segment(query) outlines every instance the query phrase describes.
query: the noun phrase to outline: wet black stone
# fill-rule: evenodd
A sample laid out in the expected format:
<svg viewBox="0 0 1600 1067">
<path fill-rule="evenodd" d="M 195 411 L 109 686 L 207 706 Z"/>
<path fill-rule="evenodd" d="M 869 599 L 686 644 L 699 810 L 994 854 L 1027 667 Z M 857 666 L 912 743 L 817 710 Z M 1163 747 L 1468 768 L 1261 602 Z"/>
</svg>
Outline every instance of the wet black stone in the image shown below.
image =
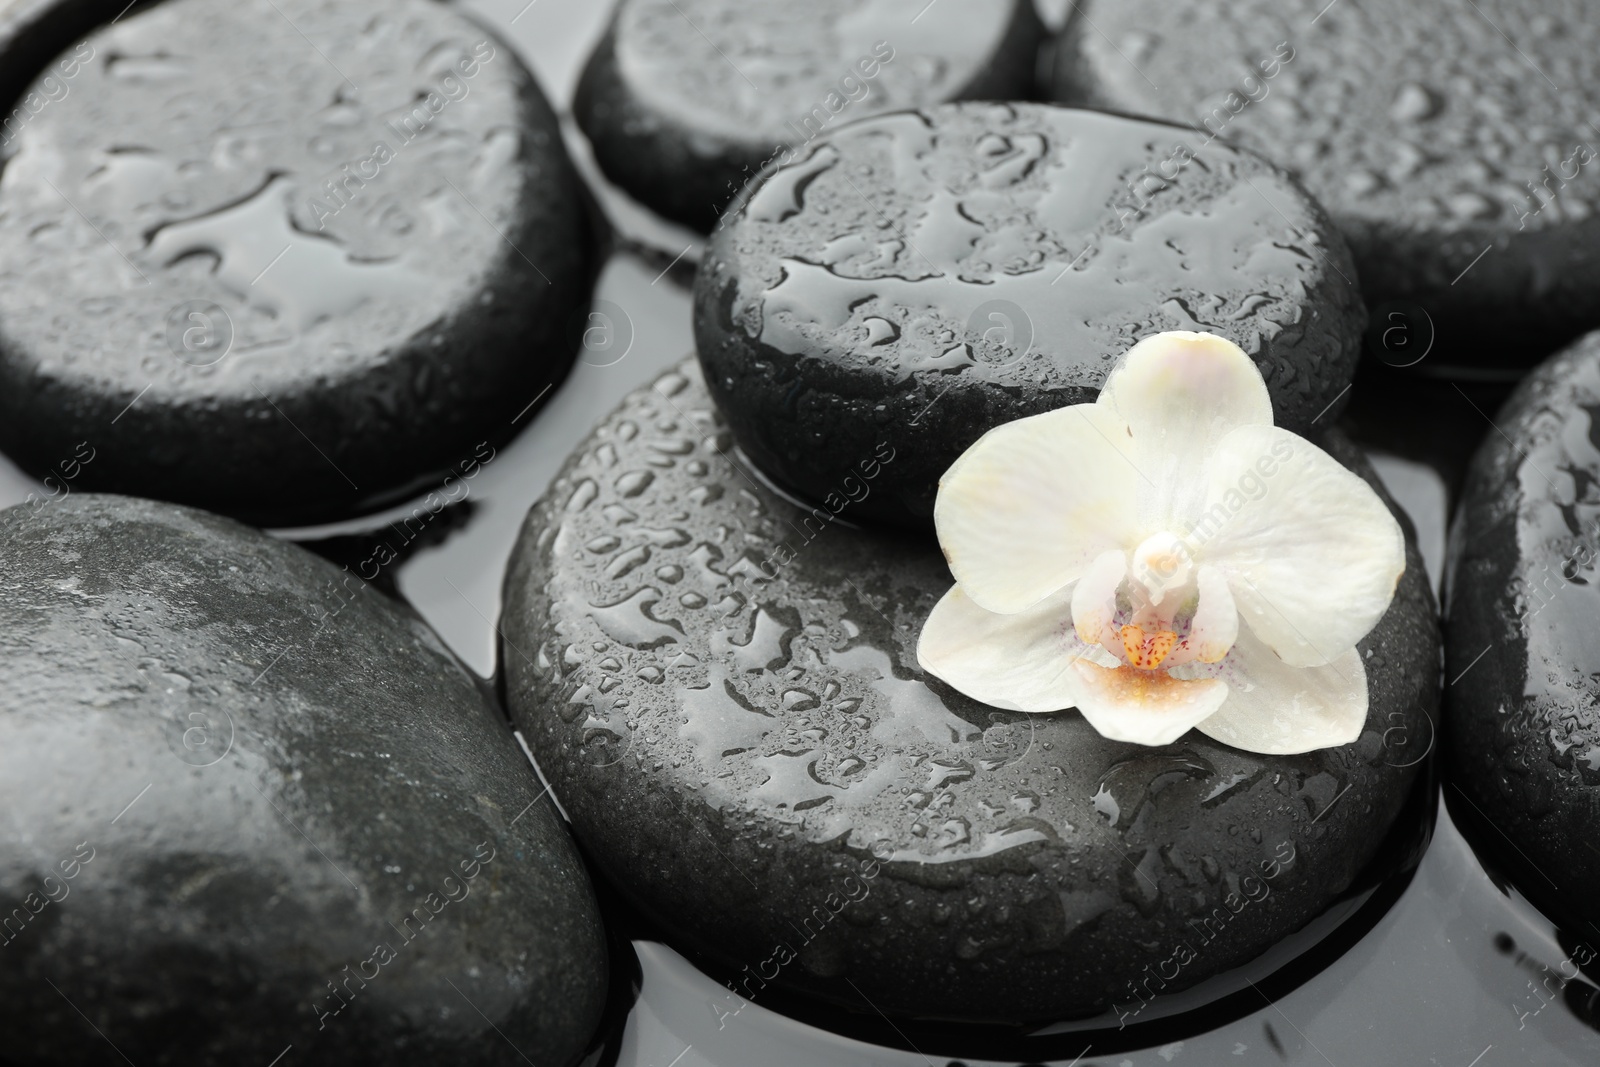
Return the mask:
<svg viewBox="0 0 1600 1067">
<path fill-rule="evenodd" d="M 1187 135 L 1176 128 L 1043 105 L 962 104 L 875 119 L 838 132 L 797 163 L 770 176 L 714 235 L 696 282 L 695 331 L 708 384 L 742 448 L 773 479 L 818 502 L 852 493 L 865 462 L 888 440 L 901 456 L 851 515 L 927 526 L 939 477 L 966 447 L 994 425 L 1094 398 L 1112 365 L 1139 339 L 1164 330 L 1201 329 L 1230 337 L 1257 361 L 1271 390 L 1277 422 L 1296 432 L 1332 423 L 1354 370 L 1365 320 L 1347 250 L 1316 204 L 1286 175 L 1254 156 L 1216 146 L 1137 214 L 1123 202 Z"/>
<path fill-rule="evenodd" d="M 424 624 L 331 564 L 293 546 L 200 511 L 124 497 L 76 494 L 58 503 L 0 511 L 0 803 L 7 814 L 0 844 L 0 1018 L 7 1054 L 29 1064 L 121 1063 L 111 1045 L 138 1065 L 265 1063 L 292 1043 L 294 1062 L 368 1064 L 568 1064 L 584 1049 L 604 1003 L 605 941 L 589 882 L 565 829 L 506 727 L 469 676 Z"/>
<path fill-rule="evenodd" d="M 604 172 L 631 195 L 665 217 L 707 232 L 740 189 L 786 149 L 799 154 L 818 134 L 869 115 L 963 99 L 1014 99 L 1032 96 L 1037 51 L 1044 31 L 1030 0 L 926 8 L 925 0 L 835 0 L 798 4 L 783 0 L 625 0 L 589 61 L 579 84 L 573 108 Z"/>
<path fill-rule="evenodd" d="M 55 61 L 59 53 L 103 23 L 115 18 L 126 4 L 111 0 L 13 0 L 0 7 L 0 152 L 6 147 L 21 117 L 16 110 L 30 111 L 22 97 L 29 83 Z M 8 119 L 14 124 L 10 127 L 4 125 Z"/>
<path fill-rule="evenodd" d="M 1417 332 L 1437 332 L 1428 366 L 1468 363 L 1525 369 L 1582 331 L 1600 326 L 1600 261 L 1592 251 L 1600 229 L 1600 150 L 1589 102 L 1600 92 L 1600 26 L 1585 0 L 1493 0 L 1462 6 L 1446 0 L 1381 0 L 1313 9 L 1266 0 L 1219 3 L 1214 0 L 1093 2 L 1064 32 L 1058 44 L 1054 95 L 1065 102 L 1192 123 L 1201 130 L 1190 142 L 1197 148 L 1214 135 L 1260 152 L 1299 175 L 1348 239 L 1374 320 L 1398 310 Z M 1391 362 L 1418 354 L 1376 348 L 1373 355 Z"/>
<path fill-rule="evenodd" d="M 1447 665 L 1448 763 L 1457 818 L 1525 894 L 1581 937 L 1591 936 L 1600 867 L 1593 831 L 1600 790 L 1600 581 L 1600 367 L 1600 334 L 1589 335 L 1527 377 L 1494 420 L 1500 432 L 1489 431 L 1473 461 L 1455 527 L 1447 585 Z"/>
<path fill-rule="evenodd" d="M 913 655 L 921 624 L 951 580 L 935 543 L 832 525 L 823 527 L 733 464 L 728 430 L 711 405 L 694 362 L 630 397 L 574 455 L 527 521 L 506 582 L 504 659 L 511 710 L 596 864 L 682 948 L 720 962 L 760 1002 L 758 976 L 860 1010 L 957 1019 L 1056 1019 L 1138 1006 L 1133 987 L 1187 943 L 1196 957 L 1166 984 L 1169 992 L 1249 960 L 1325 909 L 1372 857 L 1430 747 L 1440 659 L 1434 606 L 1414 547 L 1395 604 L 1363 644 L 1372 697 L 1368 729 L 1354 745 L 1295 757 L 1257 757 L 1193 734 L 1159 750 L 1105 741 L 1077 714 L 1031 716 L 992 709 L 925 678 Z M 1343 437 L 1324 443 L 1372 481 L 1370 469 Z M 1246 889 L 1263 898 L 1231 913 L 1224 898 Z M 799 958 L 774 960 L 780 944 Z"/>
<path fill-rule="evenodd" d="M 463 13 L 423 0 L 342 3 L 175 0 L 135 12 L 71 45 L 32 82 L 0 153 L 0 449 L 41 477 L 87 441 L 99 452 L 79 486 L 170 499 L 275 524 L 313 523 L 405 495 L 470 457 L 478 443 L 514 433 L 511 420 L 572 364 L 571 308 L 586 301 L 593 251 L 577 184 L 548 104 L 512 50 Z"/>
</svg>

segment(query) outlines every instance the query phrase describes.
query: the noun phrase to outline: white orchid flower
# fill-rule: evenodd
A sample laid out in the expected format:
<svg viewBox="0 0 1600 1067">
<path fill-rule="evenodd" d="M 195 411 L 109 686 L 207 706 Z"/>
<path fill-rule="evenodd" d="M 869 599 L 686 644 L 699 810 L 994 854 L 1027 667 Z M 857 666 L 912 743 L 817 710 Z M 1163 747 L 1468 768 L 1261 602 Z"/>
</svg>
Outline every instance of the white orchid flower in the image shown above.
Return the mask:
<svg viewBox="0 0 1600 1067">
<path fill-rule="evenodd" d="M 1361 734 L 1369 708 L 1365 669 L 1355 647 L 1387 610 L 1405 566 L 1404 538 L 1397 521 L 1369 484 L 1310 442 L 1274 425 L 1268 389 L 1250 357 L 1226 339 L 1204 333 L 1168 332 L 1138 342 L 1108 379 L 1097 400 L 998 426 L 970 447 L 942 477 L 934 513 L 938 536 L 956 581 L 925 623 L 917 653 L 923 668 L 976 700 L 1019 712 L 1052 712 L 1074 707 L 1108 739 L 1159 746 L 1194 728 L 1227 745 L 1259 753 L 1290 754 L 1351 743 Z"/>
</svg>

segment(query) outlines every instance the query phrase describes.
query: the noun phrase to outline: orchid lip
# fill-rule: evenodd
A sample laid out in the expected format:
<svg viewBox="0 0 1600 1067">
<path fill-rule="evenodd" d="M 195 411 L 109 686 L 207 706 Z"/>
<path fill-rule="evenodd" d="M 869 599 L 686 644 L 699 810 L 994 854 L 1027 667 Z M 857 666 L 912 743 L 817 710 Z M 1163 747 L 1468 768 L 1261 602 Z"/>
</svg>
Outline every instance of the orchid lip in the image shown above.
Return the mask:
<svg viewBox="0 0 1600 1067">
<path fill-rule="evenodd" d="M 1217 624 L 1218 615 L 1237 616 L 1226 594 L 1212 585 L 1209 598 L 1222 597 L 1222 602 L 1215 606 L 1202 594 L 1199 581 L 1185 560 L 1181 566 L 1171 566 L 1172 575 L 1189 577 L 1181 584 L 1169 582 L 1158 587 L 1159 600 L 1150 592 L 1150 582 L 1135 571 L 1126 575 L 1117 587 L 1110 610 L 1091 610 L 1087 618 L 1072 620 L 1079 635 L 1092 629 L 1090 643 L 1097 644 L 1131 669 L 1150 672 L 1163 671 L 1197 660 L 1208 664 L 1222 660 L 1233 645 L 1233 634 Z M 1157 542 L 1153 565 L 1179 561 L 1179 557 L 1159 554 L 1170 550 L 1170 543 L 1151 538 L 1144 543 Z M 1202 602 L 1214 610 L 1201 614 Z M 1146 554 L 1145 563 L 1152 563 L 1152 554 Z"/>
<path fill-rule="evenodd" d="M 1128 624 L 1121 627 L 1119 634 L 1127 662 L 1130 666 L 1143 670 L 1157 670 L 1179 641 L 1178 635 L 1172 630 L 1160 630 L 1148 634 L 1138 625 Z"/>
</svg>

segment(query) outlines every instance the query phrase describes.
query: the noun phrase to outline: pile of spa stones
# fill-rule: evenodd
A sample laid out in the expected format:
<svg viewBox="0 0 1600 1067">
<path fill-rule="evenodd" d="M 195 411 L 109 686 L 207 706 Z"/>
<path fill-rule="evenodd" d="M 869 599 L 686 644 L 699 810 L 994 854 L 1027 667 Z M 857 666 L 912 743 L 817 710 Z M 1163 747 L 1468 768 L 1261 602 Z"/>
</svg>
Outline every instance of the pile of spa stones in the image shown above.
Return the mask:
<svg viewBox="0 0 1600 1067">
<path fill-rule="evenodd" d="M 563 320 L 571 303 L 587 301 L 597 250 L 553 111 L 508 43 L 450 7 L 425 1 L 171 0 L 115 18 L 121 5 L 0 5 L 0 71 L 32 64 L 0 149 L 0 448 L 43 484 L 0 517 L 0 952 L 4 1056 L 20 1063 L 285 1064 L 569 1064 L 586 1055 L 607 1002 L 609 953 L 594 891 L 571 837 L 491 698 L 415 612 L 317 555 L 240 523 L 324 522 L 403 497 L 483 457 L 479 442 L 565 375 L 573 359 Z"/>
<path fill-rule="evenodd" d="M 1265 156 L 1169 123 L 995 96 L 1000 77 L 951 73 L 1013 47 L 1019 24 L 1000 3 L 950 21 L 967 24 L 946 63 L 921 65 L 885 21 L 901 4 L 840 5 L 838 20 L 809 19 L 790 6 L 641 2 L 621 5 L 582 80 L 577 114 L 610 178 L 667 216 L 711 226 L 693 290 L 697 355 L 626 399 L 574 452 L 525 523 L 505 584 L 503 628 L 509 707 L 599 871 L 671 940 L 759 1002 L 769 984 L 862 1011 L 987 1022 L 1105 1015 L 1194 928 L 1220 914 L 1228 928 L 1153 992 L 1175 991 L 1244 964 L 1324 911 L 1363 875 L 1420 772 L 1384 743 L 1397 725 L 1423 737 L 1438 708 L 1440 642 L 1433 599 L 1414 549 L 1390 611 L 1361 645 L 1372 695 L 1367 730 L 1347 747 L 1295 756 L 1253 756 L 1192 733 L 1160 749 L 1106 741 L 1075 714 L 1028 716 L 983 705 L 932 679 L 916 665 L 917 632 L 951 579 L 931 530 L 938 477 L 980 435 L 1001 423 L 1094 399 L 1114 362 L 1138 340 L 1169 329 L 1210 331 L 1238 343 L 1263 373 L 1279 424 L 1312 438 L 1377 486 L 1361 454 L 1330 426 L 1347 400 L 1368 319 L 1347 238 L 1289 170 Z M 895 53 L 850 75 L 867 88 L 815 137 L 782 122 L 873 46 L 878 26 Z M 758 172 L 727 205 L 705 191 L 753 160 Z M 836 37 L 827 63 L 785 46 Z M 1148 181 L 1185 144 L 1183 175 Z"/>
<path fill-rule="evenodd" d="M 612 988 L 611 951 L 592 882 L 750 1000 L 774 990 L 896 1018 L 1018 1023 L 1101 1017 L 1244 966 L 1360 887 L 1431 763 L 1392 738 L 1434 737 L 1445 676 L 1444 795 L 1513 881 L 1561 923 L 1588 922 L 1600 855 L 1582 847 L 1600 785 L 1600 580 L 1600 318 L 1595 149 L 1581 90 L 1600 91 L 1600 32 L 1579 1 L 1485 0 L 1493 28 L 1437 0 L 1339 5 L 1308 21 L 1264 0 L 1088 3 L 1051 31 L 1028 0 L 930 6 L 923 0 L 620 0 L 559 116 L 511 45 L 461 10 L 426 0 L 172 0 L 139 6 L 32 0 L 0 8 L 0 449 L 43 488 L 0 516 L 0 791 L 10 816 L 0 852 L 5 1054 L 41 1065 L 95 1062 L 114 1047 L 137 1064 L 265 1062 L 287 1045 L 308 1063 L 588 1063 Z M 939 475 L 989 428 L 1096 397 L 1115 361 L 1141 338 L 1176 329 L 1226 336 L 1260 368 L 1279 424 L 1314 441 L 1389 498 L 1339 424 L 1375 363 L 1369 323 L 1428 320 L 1427 373 L 1524 380 L 1471 464 L 1452 541 L 1445 634 L 1415 545 L 1388 612 L 1360 645 L 1371 697 L 1367 728 L 1352 745 L 1295 756 L 1254 756 L 1192 732 L 1158 749 L 1105 740 L 1074 712 L 1025 716 L 972 701 L 917 666 L 917 632 L 951 579 L 931 527 Z M 641 209 L 696 231 L 692 357 L 631 393 L 568 457 L 523 526 L 504 579 L 502 690 L 468 672 L 403 597 L 256 527 L 325 524 L 367 516 L 460 474 L 559 403 L 607 241 L 619 245 L 567 153 L 571 146 Z"/>
</svg>

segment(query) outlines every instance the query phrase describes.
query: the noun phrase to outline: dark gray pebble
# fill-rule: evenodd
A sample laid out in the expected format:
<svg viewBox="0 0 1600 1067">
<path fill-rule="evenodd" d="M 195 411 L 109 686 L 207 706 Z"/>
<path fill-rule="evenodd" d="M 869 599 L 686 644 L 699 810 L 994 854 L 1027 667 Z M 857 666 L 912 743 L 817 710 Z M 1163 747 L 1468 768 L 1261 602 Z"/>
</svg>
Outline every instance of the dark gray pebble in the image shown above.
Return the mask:
<svg viewBox="0 0 1600 1067">
<path fill-rule="evenodd" d="M 59 502 L 0 511 L 0 797 L 0 1018 L 6 1055 L 28 1064 L 266 1064 L 292 1044 L 287 1064 L 569 1064 L 585 1049 L 602 1008 L 608 978 L 604 937 L 589 881 L 564 827 L 505 725 L 468 674 L 421 621 L 334 566 L 296 547 L 203 512 L 131 498 L 77 494 Z"/>
<path fill-rule="evenodd" d="M 991 709 L 925 678 L 913 652 L 923 620 L 951 580 L 935 543 L 823 524 L 763 487 L 729 459 L 730 436 L 690 362 L 628 399 L 574 455 L 527 520 L 506 584 L 504 660 L 512 711 L 596 863 L 683 948 L 707 954 L 736 975 L 736 994 L 760 1002 L 767 981 L 863 1010 L 967 1020 L 1049 1020 L 1115 1010 L 1140 1015 L 1140 1002 L 1247 962 L 1329 906 L 1373 856 L 1430 748 L 1440 665 L 1435 608 L 1414 547 L 1395 604 L 1363 643 L 1372 712 L 1364 735 L 1348 747 L 1283 758 L 1249 755 L 1195 733 L 1157 750 L 1104 740 L 1077 713 L 1032 716 Z M 1372 480 L 1370 468 L 1343 438 L 1325 439 L 1333 453 Z"/>
<path fill-rule="evenodd" d="M 1594 903 L 1600 888 L 1600 855 L 1595 852 L 1593 829 L 1600 793 L 1600 557 L 1600 334 L 1589 335 L 1527 377 L 1498 415 L 1472 463 L 1452 539 L 1447 586 L 1448 761 L 1452 787 L 1446 792 L 1475 841 L 1498 859 L 1524 893 L 1581 936 L 1596 917 Z"/>
<path fill-rule="evenodd" d="M 1277 423 L 1297 432 L 1331 425 L 1350 385 L 1366 320 L 1347 249 L 1322 212 L 1294 180 L 1254 155 L 1214 145 L 1201 159 L 1184 156 L 1187 130 L 1046 105 L 961 104 L 874 119 L 840 131 L 764 181 L 714 235 L 696 282 L 696 340 L 713 396 L 751 459 L 778 482 L 816 501 L 844 493 L 885 440 L 903 456 L 851 515 L 929 526 L 937 480 L 966 447 L 994 425 L 1094 398 L 1111 367 L 1139 339 L 1164 330 L 1205 330 L 1231 338 L 1256 360 L 1271 391 Z M 1151 179 L 1164 168 L 1179 176 L 1169 184 Z M 1128 206 L 1137 189 L 1144 207 Z"/>
<path fill-rule="evenodd" d="M 1044 31 L 1030 0 L 932 6 L 924 0 L 815 0 L 801 5 L 785 0 L 624 0 L 582 75 L 573 109 L 605 173 L 631 195 L 663 216 L 706 232 L 714 226 L 724 206 L 771 161 L 792 158 L 825 131 L 866 116 L 960 99 L 1013 99 L 1031 96 L 1037 54 Z"/>
<path fill-rule="evenodd" d="M 1600 92 L 1600 23 L 1585 0 L 1364 0 L 1358 3 L 1291 5 L 1272 0 L 1121 0 L 1085 3 L 1058 43 L 1054 95 L 1064 102 L 1193 123 L 1196 146 L 1216 137 L 1257 151 L 1298 174 L 1349 240 L 1372 314 L 1434 344 L 1425 369 L 1457 364 L 1524 370 L 1579 333 L 1600 326 L 1600 256 L 1600 139 L 1591 102 Z M 1415 359 L 1426 345 L 1386 346 L 1377 337 L 1373 355 L 1394 365 Z"/>
<path fill-rule="evenodd" d="M 0 448 L 36 476 L 53 469 L 87 439 L 100 455 L 80 487 L 175 500 L 277 526 L 318 522 L 408 494 L 469 458 L 478 442 L 510 437 L 514 418 L 569 369 L 574 353 L 573 308 L 586 303 L 594 254 L 579 192 L 555 119 L 529 72 L 505 43 L 453 7 L 419 0 L 322 4 L 309 0 L 173 1 L 131 13 L 79 40 L 39 72 L 0 139 Z"/>
</svg>

